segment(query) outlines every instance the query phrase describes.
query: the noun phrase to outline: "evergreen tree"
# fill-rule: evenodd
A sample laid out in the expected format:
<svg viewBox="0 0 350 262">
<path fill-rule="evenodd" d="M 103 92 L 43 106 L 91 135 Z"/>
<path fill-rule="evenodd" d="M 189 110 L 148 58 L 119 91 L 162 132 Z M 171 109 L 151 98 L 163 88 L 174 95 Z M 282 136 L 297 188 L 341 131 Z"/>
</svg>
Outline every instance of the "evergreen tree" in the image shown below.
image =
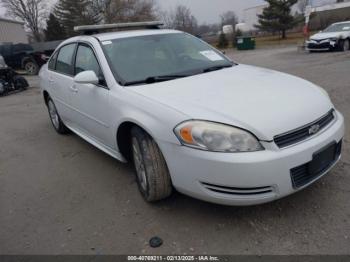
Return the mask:
<svg viewBox="0 0 350 262">
<path fill-rule="evenodd" d="M 90 0 L 59 0 L 54 9 L 54 13 L 60 23 L 63 27 L 65 31 L 67 38 L 78 34 L 74 30 L 74 26 L 85 25 L 91 25 L 100 23 L 100 18 L 92 9 Z"/>
<path fill-rule="evenodd" d="M 282 33 L 282 39 L 286 39 L 286 31 L 294 27 L 299 21 L 299 20 L 291 15 L 291 7 L 296 4 L 298 0 L 266 0 L 269 5 L 264 9 L 262 14 L 258 15 L 259 19 L 259 24 L 255 26 L 259 29 L 265 31 L 278 32 Z"/>
<path fill-rule="evenodd" d="M 50 13 L 50 15 L 46 23 L 47 23 L 47 26 L 45 30 L 44 29 L 45 36 L 45 40 L 48 41 L 62 40 L 66 38 L 65 30 L 58 20 L 54 14 L 55 13 Z"/>
<path fill-rule="evenodd" d="M 227 48 L 229 44 L 228 39 L 227 41 L 226 35 L 222 32 L 221 31 L 219 38 L 218 47 L 221 48 Z"/>
</svg>

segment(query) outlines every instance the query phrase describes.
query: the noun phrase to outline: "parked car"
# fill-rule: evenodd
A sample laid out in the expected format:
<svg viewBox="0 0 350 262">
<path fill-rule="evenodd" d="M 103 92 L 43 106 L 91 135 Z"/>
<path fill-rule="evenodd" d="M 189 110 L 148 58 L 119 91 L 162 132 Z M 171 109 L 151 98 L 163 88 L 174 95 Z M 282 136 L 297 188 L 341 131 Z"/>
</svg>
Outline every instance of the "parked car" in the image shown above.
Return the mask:
<svg viewBox="0 0 350 262">
<path fill-rule="evenodd" d="M 16 70 L 20 69 L 24 69 L 28 75 L 37 75 L 42 65 L 48 61 L 49 57 L 45 53 L 39 52 L 34 52 L 32 47 L 27 44 L 2 44 L 0 47 L 0 53 L 5 60 L 8 66 Z"/>
<path fill-rule="evenodd" d="M 120 161 L 133 161 L 135 168 L 137 181 L 141 193 L 146 200 L 151 202 L 167 198 L 174 189 L 201 200 L 230 205 L 252 205 L 272 201 L 294 193 L 310 185 L 327 173 L 340 160 L 345 118 L 335 108 L 326 92 L 321 88 L 300 78 L 271 70 L 235 63 L 206 43 L 186 33 L 174 30 L 156 29 L 132 30 L 107 33 L 94 32 L 104 26 L 76 28 L 91 34 L 68 39 L 59 46 L 48 63 L 41 68 L 40 75 L 42 92 L 54 129 L 61 135 L 71 130 L 93 145 Z M 124 25 L 114 25 L 118 29 Z"/>
<path fill-rule="evenodd" d="M 350 51 L 350 21 L 342 22 L 333 24 L 324 30 L 310 37 L 310 40 L 306 42 L 307 49 L 310 51 L 326 51 L 331 50 Z"/>
</svg>

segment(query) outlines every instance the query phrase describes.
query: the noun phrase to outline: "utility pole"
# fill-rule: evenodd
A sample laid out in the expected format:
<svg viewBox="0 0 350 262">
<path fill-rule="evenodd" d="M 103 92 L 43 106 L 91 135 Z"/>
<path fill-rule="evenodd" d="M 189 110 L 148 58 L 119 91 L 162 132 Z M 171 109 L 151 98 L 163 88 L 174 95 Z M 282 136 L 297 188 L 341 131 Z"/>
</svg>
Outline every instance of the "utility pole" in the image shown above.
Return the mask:
<svg viewBox="0 0 350 262">
<path fill-rule="evenodd" d="M 308 0 L 308 4 L 305 8 L 305 13 L 304 11 L 305 17 L 305 24 L 303 29 L 304 39 L 305 41 L 308 40 L 309 36 L 309 26 L 310 16 L 312 12 L 312 6 L 313 2 L 312 0 Z"/>
</svg>

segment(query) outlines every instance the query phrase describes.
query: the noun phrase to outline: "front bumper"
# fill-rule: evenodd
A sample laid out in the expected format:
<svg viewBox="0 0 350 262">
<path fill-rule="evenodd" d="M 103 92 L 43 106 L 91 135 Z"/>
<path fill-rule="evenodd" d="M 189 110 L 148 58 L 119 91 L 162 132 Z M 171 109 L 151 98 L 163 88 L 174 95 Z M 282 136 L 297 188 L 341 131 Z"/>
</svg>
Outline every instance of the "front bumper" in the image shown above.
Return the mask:
<svg viewBox="0 0 350 262">
<path fill-rule="evenodd" d="M 339 48 L 339 41 L 333 41 L 327 40 L 319 41 L 309 40 L 311 41 L 306 41 L 306 49 L 310 51 L 324 51 L 335 50 Z"/>
<path fill-rule="evenodd" d="M 317 180 L 329 171 L 338 161 L 340 157 L 324 172 L 311 181 L 299 188 L 294 188 L 291 177 L 291 170 L 312 161 L 314 153 L 333 142 L 339 143 L 342 139 L 344 135 L 344 117 L 338 112 L 336 112 L 336 120 L 327 128 L 314 137 L 302 143 L 283 149 L 279 149 L 273 142 L 269 143 L 265 142 L 263 144 L 266 150 L 258 152 L 242 153 L 219 153 L 203 151 L 159 141 L 159 145 L 163 153 L 168 165 L 174 187 L 179 191 L 185 194 L 205 201 L 227 205 L 252 205 L 266 203 L 284 197 L 300 190 L 308 186 Z"/>
</svg>

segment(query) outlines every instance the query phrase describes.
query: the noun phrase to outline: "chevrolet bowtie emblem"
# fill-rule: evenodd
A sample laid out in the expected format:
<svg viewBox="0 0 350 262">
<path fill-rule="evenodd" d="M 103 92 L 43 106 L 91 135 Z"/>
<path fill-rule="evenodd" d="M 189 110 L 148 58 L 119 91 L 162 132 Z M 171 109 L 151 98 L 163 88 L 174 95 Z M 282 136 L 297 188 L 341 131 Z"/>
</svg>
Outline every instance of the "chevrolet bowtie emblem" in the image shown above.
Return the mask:
<svg viewBox="0 0 350 262">
<path fill-rule="evenodd" d="M 311 126 L 309 130 L 309 134 L 312 135 L 313 135 L 319 132 L 320 128 L 320 125 L 316 124 L 312 126 Z"/>
</svg>

